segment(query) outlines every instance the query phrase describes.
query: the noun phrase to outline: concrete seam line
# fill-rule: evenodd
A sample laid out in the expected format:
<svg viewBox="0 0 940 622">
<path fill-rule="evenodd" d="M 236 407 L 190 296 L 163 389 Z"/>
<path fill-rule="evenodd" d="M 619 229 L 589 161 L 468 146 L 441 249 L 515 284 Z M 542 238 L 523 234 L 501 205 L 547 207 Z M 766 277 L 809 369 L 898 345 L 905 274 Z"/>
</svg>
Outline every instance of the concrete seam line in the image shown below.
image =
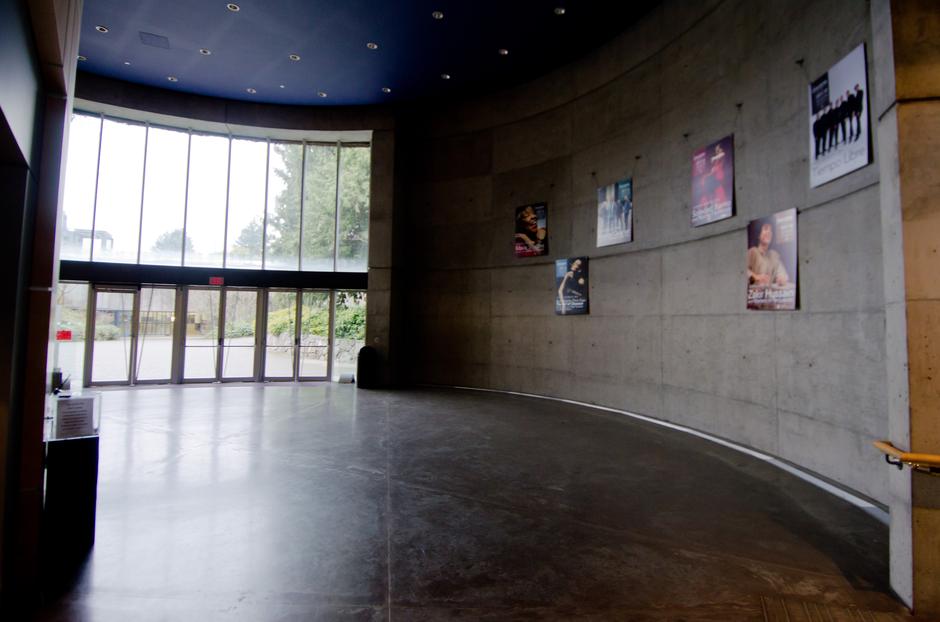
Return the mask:
<svg viewBox="0 0 940 622">
<path fill-rule="evenodd" d="M 681 425 L 624 410 L 562 398 L 512 391 L 453 385 L 420 384 L 419 386 L 431 388 L 447 388 L 512 395 L 553 401 L 595 409 L 624 415 L 650 423 L 683 432 L 723 446 L 763 461 L 791 474 L 861 509 L 887 525 L 891 523 L 889 513 L 865 499 L 840 488 L 808 472 L 794 466 L 776 457 L 725 439 Z"/>
</svg>

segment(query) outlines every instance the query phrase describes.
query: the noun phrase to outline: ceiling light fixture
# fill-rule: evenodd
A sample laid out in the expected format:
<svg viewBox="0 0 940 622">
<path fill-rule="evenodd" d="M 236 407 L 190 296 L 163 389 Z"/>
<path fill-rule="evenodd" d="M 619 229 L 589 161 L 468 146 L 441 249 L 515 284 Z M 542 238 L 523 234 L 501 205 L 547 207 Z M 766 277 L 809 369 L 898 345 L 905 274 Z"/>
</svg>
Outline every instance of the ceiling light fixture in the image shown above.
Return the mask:
<svg viewBox="0 0 940 622">
<path fill-rule="evenodd" d="M 178 82 L 178 78 L 175 76 L 169 75 L 171 76 L 167 76 L 167 80 L 174 83 Z"/>
<path fill-rule="evenodd" d="M 105 26 L 101 25 L 96 25 L 94 29 L 100 33 L 107 33 L 109 32 L 109 28 Z"/>
<path fill-rule="evenodd" d="M 130 66 L 131 64 L 131 62 L 129 61 L 124 61 L 123 65 L 124 64 L 126 66 Z"/>
<path fill-rule="evenodd" d="M 87 57 L 86 57 L 82 55 L 78 55 L 77 58 L 77 60 L 82 62 L 87 61 Z"/>
<path fill-rule="evenodd" d="M 387 94 L 391 93 L 391 88 L 389 87 L 382 87 L 381 90 L 383 93 Z"/>
<path fill-rule="evenodd" d="M 320 91 L 316 94 L 321 98 L 325 98 L 329 95 L 327 93 L 323 91 Z"/>
<path fill-rule="evenodd" d="M 232 3 L 228 3 L 226 6 L 227 9 L 232 12 L 236 12 L 240 11 L 240 9 L 239 5 Z"/>
<path fill-rule="evenodd" d="M 501 47 L 498 51 L 498 54 L 502 56 L 507 56 L 509 53 L 508 49 L 502 48 Z"/>
<path fill-rule="evenodd" d="M 285 85 L 284 84 L 280 84 L 279 87 L 280 89 L 284 89 L 285 87 Z"/>
<path fill-rule="evenodd" d="M 366 45 L 367 48 L 371 50 L 377 50 L 379 46 L 378 45 L 377 43 L 372 42 L 368 42 Z"/>
<path fill-rule="evenodd" d="M 563 15 L 566 13 L 566 9 L 563 7 L 556 7 L 554 10 L 555 15 Z"/>
<path fill-rule="evenodd" d="M 445 17 L 444 16 L 443 12 L 439 11 L 433 11 L 432 13 L 432 17 L 436 20 L 441 20 Z"/>
<path fill-rule="evenodd" d="M 299 55 L 292 53 L 293 54 L 289 54 L 289 59 L 292 61 L 300 61 L 301 59 L 301 57 Z"/>
<path fill-rule="evenodd" d="M 447 80 L 451 79 L 451 75 L 446 73 L 442 73 L 441 76 L 442 79 Z"/>
<path fill-rule="evenodd" d="M 248 94 L 253 94 L 257 93 L 256 89 L 251 87 L 247 87 L 249 88 L 246 88 L 246 92 L 250 93 Z"/>
<path fill-rule="evenodd" d="M 212 51 L 206 48 L 202 48 L 198 50 L 200 54 L 206 56 L 211 55 Z"/>
</svg>

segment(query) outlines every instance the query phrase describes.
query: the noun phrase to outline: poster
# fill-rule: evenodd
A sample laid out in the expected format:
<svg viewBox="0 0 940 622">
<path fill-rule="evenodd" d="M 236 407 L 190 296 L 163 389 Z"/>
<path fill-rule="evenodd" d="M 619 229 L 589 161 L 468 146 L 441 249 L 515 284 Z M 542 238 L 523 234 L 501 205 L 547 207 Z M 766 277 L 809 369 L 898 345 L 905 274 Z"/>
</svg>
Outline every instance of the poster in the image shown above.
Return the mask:
<svg viewBox="0 0 940 622">
<path fill-rule="evenodd" d="M 792 310 L 797 308 L 797 213 L 795 207 L 774 214 L 768 217 L 750 221 L 748 228 L 747 273 L 748 277 L 747 296 L 747 308 L 762 310 Z"/>
<path fill-rule="evenodd" d="M 870 163 L 868 104 L 865 45 L 861 44 L 812 83 L 809 88 L 810 108 L 809 130 L 810 160 L 810 186 L 816 187 L 865 166 Z"/>
<path fill-rule="evenodd" d="M 578 258 L 559 259 L 555 261 L 555 282 L 556 288 L 555 309 L 556 315 L 577 315 L 589 313 L 589 290 L 588 257 L 576 257 Z"/>
<path fill-rule="evenodd" d="M 597 246 L 601 247 L 624 243 L 632 241 L 632 179 L 628 178 L 597 189 Z"/>
<path fill-rule="evenodd" d="M 547 217 L 547 204 L 542 203 L 518 207 L 515 211 L 515 223 L 514 246 L 516 257 L 524 257 L 548 255 Z"/>
<path fill-rule="evenodd" d="M 733 215 L 734 174 L 733 155 L 733 136 L 728 136 L 716 142 L 695 151 L 692 158 L 692 197 L 691 220 L 692 226 L 696 227 L 729 218 Z"/>
</svg>

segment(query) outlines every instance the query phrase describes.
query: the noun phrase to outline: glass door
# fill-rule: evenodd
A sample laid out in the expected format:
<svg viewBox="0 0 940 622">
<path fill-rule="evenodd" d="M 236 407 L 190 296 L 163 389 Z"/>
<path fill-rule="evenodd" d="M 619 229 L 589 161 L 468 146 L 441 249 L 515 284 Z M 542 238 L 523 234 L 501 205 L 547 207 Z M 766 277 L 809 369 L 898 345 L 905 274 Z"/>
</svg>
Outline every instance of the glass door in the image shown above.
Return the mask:
<svg viewBox="0 0 940 622">
<path fill-rule="evenodd" d="M 169 382 L 171 378 L 175 319 L 176 289 L 171 287 L 162 287 L 142 286 L 140 290 L 135 382 L 141 383 L 156 382 Z"/>
<path fill-rule="evenodd" d="M 94 294 L 91 327 L 93 338 L 86 341 L 90 363 L 85 369 L 85 385 L 98 384 L 129 384 L 133 375 L 136 342 L 135 335 L 135 325 L 137 294 L 137 289 L 95 287 Z"/>
<path fill-rule="evenodd" d="M 215 288 L 188 288 L 186 296 L 186 321 L 184 342 L 183 381 L 199 381 L 210 382 L 218 379 L 219 344 L 220 290 Z"/>
<path fill-rule="evenodd" d="M 339 380 L 341 375 L 350 373 L 355 374 L 357 370 L 358 351 L 365 345 L 366 311 L 366 291 L 340 290 L 335 292 L 333 344 L 331 374 L 333 380 Z"/>
<path fill-rule="evenodd" d="M 296 376 L 296 359 L 295 354 L 298 337 L 296 332 L 298 311 L 296 291 L 268 290 L 266 302 L 266 327 L 264 357 L 264 380 L 293 380 Z"/>
<path fill-rule="evenodd" d="M 314 291 L 308 290 L 302 292 L 301 296 L 299 348 L 298 355 L 299 362 L 298 379 L 307 380 L 329 379 L 330 375 L 331 296 L 329 291 Z"/>
<path fill-rule="evenodd" d="M 256 341 L 256 324 L 259 295 L 257 290 L 225 289 L 224 294 L 224 322 L 222 364 L 222 380 L 252 380 L 255 376 Z"/>
</svg>

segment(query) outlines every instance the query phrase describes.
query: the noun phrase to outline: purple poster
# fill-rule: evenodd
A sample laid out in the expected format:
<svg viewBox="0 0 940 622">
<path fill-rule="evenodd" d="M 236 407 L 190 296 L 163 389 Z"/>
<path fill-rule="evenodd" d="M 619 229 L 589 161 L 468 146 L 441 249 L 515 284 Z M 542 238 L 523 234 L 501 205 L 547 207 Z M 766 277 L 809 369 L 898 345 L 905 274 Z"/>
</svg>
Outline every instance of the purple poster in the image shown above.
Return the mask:
<svg viewBox="0 0 940 622">
<path fill-rule="evenodd" d="M 516 257 L 524 257 L 548 255 L 547 219 L 547 205 L 542 203 L 516 207 L 515 216 L 514 250 Z"/>
<path fill-rule="evenodd" d="M 692 159 L 692 197 L 691 220 L 692 226 L 696 227 L 729 218 L 733 215 L 734 166 L 733 161 L 733 136 L 729 136 L 694 152 Z"/>
</svg>

